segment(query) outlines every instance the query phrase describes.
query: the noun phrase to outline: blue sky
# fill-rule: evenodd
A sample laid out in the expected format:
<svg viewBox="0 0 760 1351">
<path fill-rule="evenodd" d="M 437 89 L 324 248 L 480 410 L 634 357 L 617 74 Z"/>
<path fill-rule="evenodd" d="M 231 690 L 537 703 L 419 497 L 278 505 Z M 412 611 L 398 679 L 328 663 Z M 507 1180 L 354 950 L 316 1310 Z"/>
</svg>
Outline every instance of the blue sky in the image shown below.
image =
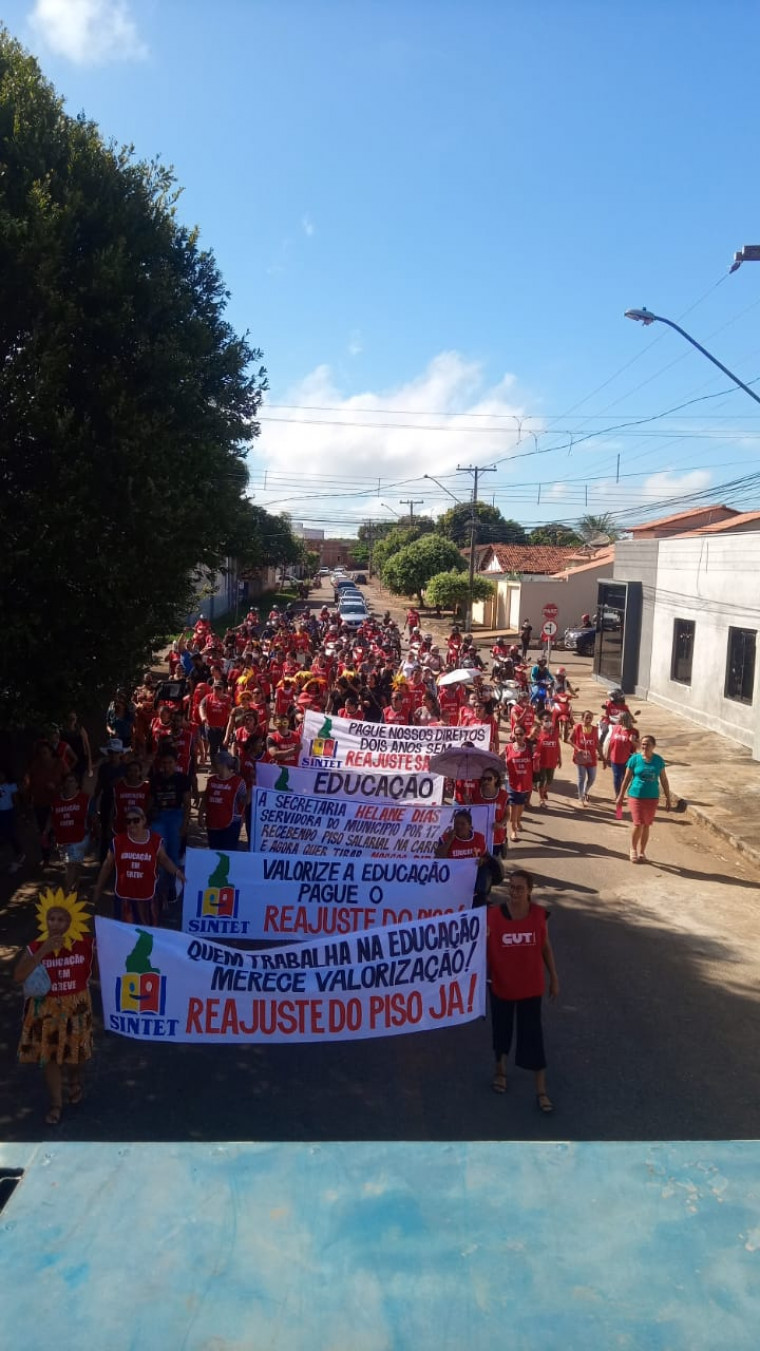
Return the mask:
<svg viewBox="0 0 760 1351">
<path fill-rule="evenodd" d="M 760 262 L 726 275 L 734 250 L 760 240 L 760 202 L 756 167 L 758 8 L 748 3 L 521 3 L 307 0 L 4 0 L 4 22 L 35 53 L 72 113 L 84 109 L 108 136 L 173 164 L 185 189 L 180 210 L 213 249 L 232 295 L 229 318 L 263 348 L 272 391 L 250 463 L 256 501 L 332 533 L 353 533 L 362 518 L 387 519 L 410 496 L 435 515 L 471 489 L 456 465 L 500 463 L 483 481 L 483 496 L 526 524 L 612 510 L 623 524 L 688 505 L 688 493 L 760 509 L 759 487 L 722 488 L 756 471 L 760 441 L 760 407 L 738 390 L 723 376 L 662 324 L 646 329 L 623 319 L 624 309 L 643 305 L 682 324 L 747 382 L 760 376 Z M 704 401 L 638 428 L 616 424 L 656 416 L 693 398 Z"/>
</svg>

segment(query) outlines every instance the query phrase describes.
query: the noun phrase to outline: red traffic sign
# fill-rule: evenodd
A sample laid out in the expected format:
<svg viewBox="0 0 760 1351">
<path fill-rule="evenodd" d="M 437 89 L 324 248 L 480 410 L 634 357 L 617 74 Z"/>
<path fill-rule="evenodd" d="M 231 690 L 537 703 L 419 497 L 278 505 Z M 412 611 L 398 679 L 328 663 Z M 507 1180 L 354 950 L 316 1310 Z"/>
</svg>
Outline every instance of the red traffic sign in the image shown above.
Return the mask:
<svg viewBox="0 0 760 1351">
<path fill-rule="evenodd" d="M 553 621 L 557 618 L 558 612 L 558 606 L 554 603 L 547 603 L 543 608 L 542 614 L 545 620 Z"/>
<path fill-rule="evenodd" d="M 555 636 L 557 632 L 557 624 L 550 620 L 545 622 L 542 631 L 542 637 L 547 640 L 548 640 Z"/>
</svg>

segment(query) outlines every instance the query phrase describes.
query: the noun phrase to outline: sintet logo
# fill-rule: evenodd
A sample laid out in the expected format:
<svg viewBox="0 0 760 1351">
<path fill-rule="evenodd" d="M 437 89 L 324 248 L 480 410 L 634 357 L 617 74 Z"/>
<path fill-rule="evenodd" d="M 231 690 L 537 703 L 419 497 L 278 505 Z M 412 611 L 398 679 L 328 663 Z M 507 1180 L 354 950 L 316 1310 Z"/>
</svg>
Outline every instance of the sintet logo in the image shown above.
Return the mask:
<svg viewBox="0 0 760 1351">
<path fill-rule="evenodd" d="M 206 889 L 199 890 L 197 898 L 197 917 L 212 917 L 228 919 L 236 919 L 238 912 L 239 892 L 229 882 L 231 862 L 229 855 L 217 853 L 218 863 L 210 875 Z"/>
<path fill-rule="evenodd" d="M 163 1016 L 166 1004 L 166 979 L 157 968 L 153 967 L 150 960 L 153 946 L 153 935 L 138 928 L 138 936 L 134 947 L 125 960 L 125 974 L 116 979 L 115 1000 L 117 1012 Z"/>
<path fill-rule="evenodd" d="M 331 759 L 337 757 L 338 745 L 337 739 L 331 736 L 332 728 L 332 718 L 326 717 L 318 735 L 310 741 L 310 754 L 316 758 Z"/>
</svg>

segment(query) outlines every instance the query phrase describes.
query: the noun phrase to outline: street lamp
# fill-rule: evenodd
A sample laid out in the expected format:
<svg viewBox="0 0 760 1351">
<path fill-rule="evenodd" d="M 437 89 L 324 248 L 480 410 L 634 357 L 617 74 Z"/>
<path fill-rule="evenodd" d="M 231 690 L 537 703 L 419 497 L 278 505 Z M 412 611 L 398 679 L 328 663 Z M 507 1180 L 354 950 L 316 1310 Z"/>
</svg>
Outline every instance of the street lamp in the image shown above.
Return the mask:
<svg viewBox="0 0 760 1351">
<path fill-rule="evenodd" d="M 432 481 L 451 497 L 458 505 L 461 505 L 461 499 L 458 498 L 436 478 L 430 474 L 426 473 L 423 477 Z"/>
<path fill-rule="evenodd" d="M 395 512 L 394 508 L 390 507 L 387 503 L 381 502 L 381 506 L 388 510 L 395 516 L 399 519 L 402 519 L 399 513 Z"/>
<path fill-rule="evenodd" d="M 655 314 L 644 308 L 639 309 L 632 309 L 625 312 L 625 317 L 642 323 L 647 326 L 654 322 L 662 322 L 676 331 L 743 390 L 756 402 L 760 403 L 760 397 L 746 384 L 680 326 L 667 318 Z"/>
<path fill-rule="evenodd" d="M 734 261 L 729 269 L 729 273 L 735 272 L 743 262 L 756 261 L 760 261 L 760 245 L 746 245 L 734 254 Z"/>
</svg>

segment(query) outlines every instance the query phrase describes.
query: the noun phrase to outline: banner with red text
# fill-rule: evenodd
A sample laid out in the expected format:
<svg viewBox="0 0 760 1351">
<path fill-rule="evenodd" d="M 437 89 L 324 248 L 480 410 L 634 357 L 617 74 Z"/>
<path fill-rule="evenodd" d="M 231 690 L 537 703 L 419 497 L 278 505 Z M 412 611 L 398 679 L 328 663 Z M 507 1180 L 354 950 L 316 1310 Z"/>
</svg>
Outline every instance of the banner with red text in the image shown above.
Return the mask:
<svg viewBox="0 0 760 1351">
<path fill-rule="evenodd" d="M 305 767 L 393 771 L 410 774 L 428 772 L 431 757 L 446 748 L 468 743 L 487 751 L 490 744 L 491 727 L 481 724 L 459 728 L 431 725 L 396 725 L 358 721 L 307 711 L 304 718 L 299 764 Z"/>
<path fill-rule="evenodd" d="M 188 849 L 185 864 L 186 883 L 183 896 L 183 931 L 195 934 L 248 939 L 297 939 L 342 935 L 440 914 L 451 913 L 472 905 L 477 867 L 475 860 L 411 858 L 326 858 L 282 857 L 266 854 Z"/>
<path fill-rule="evenodd" d="M 252 851 L 285 855 L 346 857 L 373 856 L 433 857 L 435 849 L 446 830 L 452 828 L 455 811 L 462 809 L 455 804 L 443 806 L 405 805 L 383 801 L 365 801 L 316 798 L 258 788 L 254 791 L 252 813 L 253 836 Z M 494 807 L 487 805 L 469 807 L 474 831 L 482 835 L 489 850 L 493 847 Z"/>
<path fill-rule="evenodd" d="M 139 928 L 99 917 L 95 920 L 105 1030 L 139 1040 L 186 1043 L 304 1043 L 384 1037 L 456 1026 L 485 1014 L 485 910 L 476 910 L 436 919 L 392 926 L 338 940 L 249 952 L 209 940 L 161 929 Z"/>
</svg>

